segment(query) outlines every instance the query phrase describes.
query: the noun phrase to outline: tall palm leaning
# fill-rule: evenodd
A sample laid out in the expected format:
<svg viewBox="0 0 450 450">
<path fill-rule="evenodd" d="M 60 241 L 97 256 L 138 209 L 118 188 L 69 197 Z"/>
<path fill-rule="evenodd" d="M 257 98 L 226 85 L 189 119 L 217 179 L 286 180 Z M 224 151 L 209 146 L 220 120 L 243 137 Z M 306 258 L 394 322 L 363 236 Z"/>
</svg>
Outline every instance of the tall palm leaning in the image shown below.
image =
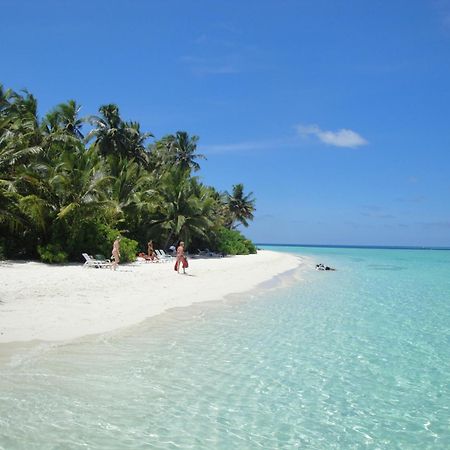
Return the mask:
<svg viewBox="0 0 450 450">
<path fill-rule="evenodd" d="M 255 201 L 252 191 L 246 195 L 244 193 L 244 185 L 240 183 L 233 186 L 232 192 L 230 195 L 227 191 L 224 196 L 225 222 L 226 227 L 230 229 L 236 229 L 241 223 L 245 228 L 249 225 L 248 221 L 254 219 L 255 205 Z"/>
</svg>

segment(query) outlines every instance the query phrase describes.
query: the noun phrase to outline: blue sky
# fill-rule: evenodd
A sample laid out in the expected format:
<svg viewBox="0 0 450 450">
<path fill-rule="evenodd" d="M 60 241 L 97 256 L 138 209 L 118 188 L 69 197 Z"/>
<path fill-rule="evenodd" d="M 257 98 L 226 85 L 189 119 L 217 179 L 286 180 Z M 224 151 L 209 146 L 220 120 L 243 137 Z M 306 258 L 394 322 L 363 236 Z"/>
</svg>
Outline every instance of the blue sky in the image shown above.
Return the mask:
<svg viewBox="0 0 450 450">
<path fill-rule="evenodd" d="M 324 244 L 450 246 L 450 0 L 367 1 L 353 0 L 262 0 L 245 1 L 181 0 L 176 1 L 112 0 L 71 1 L 61 0 L 1 0 L 0 82 L 14 89 L 27 88 L 38 97 L 42 114 L 58 103 L 73 98 L 83 105 L 82 114 L 94 114 L 100 104 L 117 102 L 125 119 L 139 120 L 143 129 L 160 136 L 180 129 L 200 136 L 200 149 L 208 158 L 199 174 L 206 183 L 229 190 L 234 183 L 242 182 L 257 197 L 257 215 L 246 234 L 257 242 Z"/>
</svg>

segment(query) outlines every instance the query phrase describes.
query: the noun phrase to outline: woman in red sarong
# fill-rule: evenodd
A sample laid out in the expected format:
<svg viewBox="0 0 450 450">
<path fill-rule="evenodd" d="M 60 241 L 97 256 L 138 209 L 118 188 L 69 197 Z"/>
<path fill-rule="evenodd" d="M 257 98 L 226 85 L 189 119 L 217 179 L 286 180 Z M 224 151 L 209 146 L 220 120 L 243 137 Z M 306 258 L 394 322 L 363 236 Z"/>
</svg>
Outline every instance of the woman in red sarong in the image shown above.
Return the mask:
<svg viewBox="0 0 450 450">
<path fill-rule="evenodd" d="M 180 267 L 180 265 L 183 269 L 183 273 L 186 274 L 185 269 L 188 267 L 188 263 L 186 258 L 184 254 L 184 242 L 182 241 L 181 240 L 177 247 L 177 255 L 175 265 L 173 269 L 179 273 Z"/>
</svg>

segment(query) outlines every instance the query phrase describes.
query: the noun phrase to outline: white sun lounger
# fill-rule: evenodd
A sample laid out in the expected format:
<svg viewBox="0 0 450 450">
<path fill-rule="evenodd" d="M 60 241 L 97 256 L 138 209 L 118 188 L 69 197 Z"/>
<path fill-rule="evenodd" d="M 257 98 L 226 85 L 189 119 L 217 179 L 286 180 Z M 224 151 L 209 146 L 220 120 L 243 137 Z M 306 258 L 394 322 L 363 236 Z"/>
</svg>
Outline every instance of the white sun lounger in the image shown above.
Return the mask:
<svg viewBox="0 0 450 450">
<path fill-rule="evenodd" d="M 166 254 L 164 250 L 155 250 L 157 255 L 160 260 L 160 261 L 164 262 L 168 262 L 172 261 L 172 256 Z"/>
<path fill-rule="evenodd" d="M 112 264 L 110 260 L 99 260 L 95 259 L 86 253 L 82 253 L 82 255 L 85 259 L 85 262 L 83 266 L 84 268 L 88 267 L 101 268 L 110 268 Z"/>
</svg>

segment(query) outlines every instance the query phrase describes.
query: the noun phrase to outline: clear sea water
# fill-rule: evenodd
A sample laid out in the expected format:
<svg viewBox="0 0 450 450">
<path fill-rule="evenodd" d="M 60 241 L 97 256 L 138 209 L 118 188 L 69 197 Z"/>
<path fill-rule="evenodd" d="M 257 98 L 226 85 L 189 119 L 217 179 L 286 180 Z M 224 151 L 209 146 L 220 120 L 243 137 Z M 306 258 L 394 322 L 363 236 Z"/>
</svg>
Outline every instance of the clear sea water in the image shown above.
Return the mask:
<svg viewBox="0 0 450 450">
<path fill-rule="evenodd" d="M 337 267 L 337 272 L 315 272 L 311 266 L 303 276 L 304 280 L 291 285 L 223 301 L 174 310 L 121 332 L 87 338 L 62 345 L 35 344 L 30 346 L 0 347 L 0 449 L 192 449 L 450 449 L 450 251 L 350 249 L 283 247 L 276 250 L 310 256 L 317 261 Z"/>
</svg>

